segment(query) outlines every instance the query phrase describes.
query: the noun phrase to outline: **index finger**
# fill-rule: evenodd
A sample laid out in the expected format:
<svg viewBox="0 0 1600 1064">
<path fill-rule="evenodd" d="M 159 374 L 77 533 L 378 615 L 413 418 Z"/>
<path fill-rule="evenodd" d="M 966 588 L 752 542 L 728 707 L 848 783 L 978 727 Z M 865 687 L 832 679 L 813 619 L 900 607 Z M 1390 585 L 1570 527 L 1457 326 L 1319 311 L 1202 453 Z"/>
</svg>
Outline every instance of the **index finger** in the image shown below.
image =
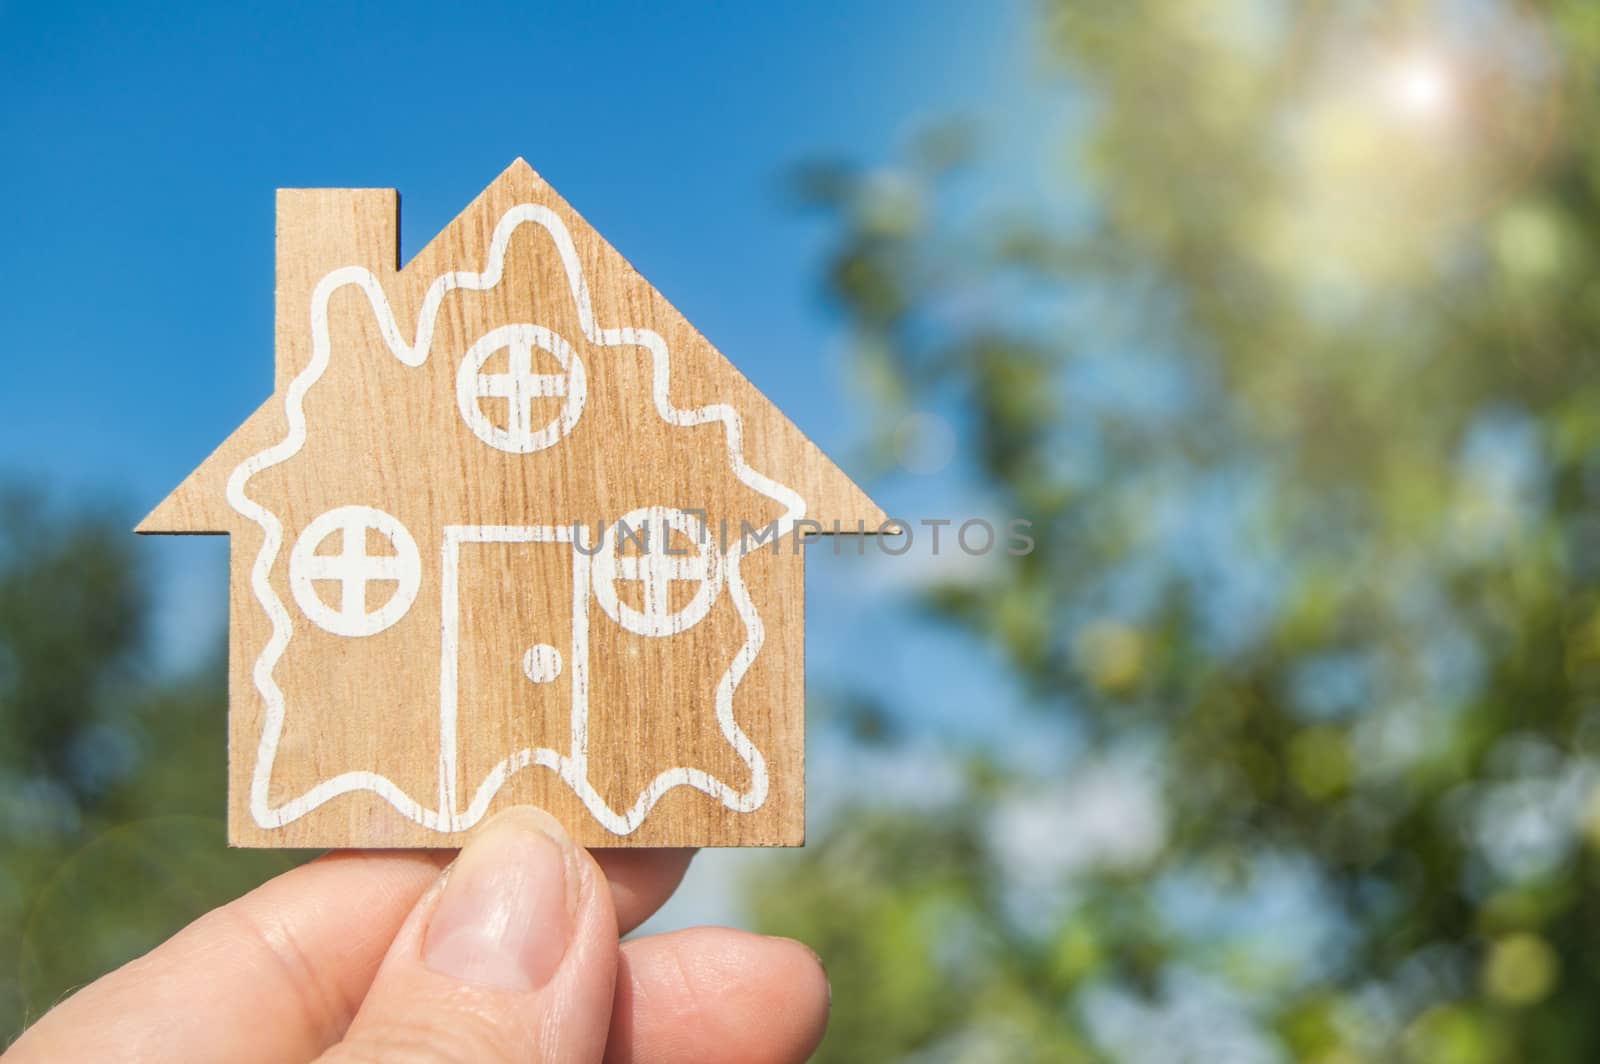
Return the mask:
<svg viewBox="0 0 1600 1064">
<path fill-rule="evenodd" d="M 627 934 L 657 911 L 678 887 L 697 851 L 692 849 L 595 849 L 590 852 L 610 881 L 620 934 Z"/>
</svg>

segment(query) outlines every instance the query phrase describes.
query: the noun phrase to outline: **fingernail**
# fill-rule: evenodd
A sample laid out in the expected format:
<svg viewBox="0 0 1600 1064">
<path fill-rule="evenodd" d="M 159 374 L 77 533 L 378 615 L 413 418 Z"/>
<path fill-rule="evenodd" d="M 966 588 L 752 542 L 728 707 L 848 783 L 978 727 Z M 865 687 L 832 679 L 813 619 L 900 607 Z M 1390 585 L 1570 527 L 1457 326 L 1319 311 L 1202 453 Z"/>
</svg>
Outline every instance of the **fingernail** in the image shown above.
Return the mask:
<svg viewBox="0 0 1600 1064">
<path fill-rule="evenodd" d="M 534 991 L 547 983 L 559 966 L 571 940 L 578 879 L 575 847 L 557 822 L 544 811 L 518 807 L 499 814 L 470 840 L 446 875 L 443 890 L 424 940 L 423 961 L 431 971 L 466 982 L 509 990 Z"/>
</svg>

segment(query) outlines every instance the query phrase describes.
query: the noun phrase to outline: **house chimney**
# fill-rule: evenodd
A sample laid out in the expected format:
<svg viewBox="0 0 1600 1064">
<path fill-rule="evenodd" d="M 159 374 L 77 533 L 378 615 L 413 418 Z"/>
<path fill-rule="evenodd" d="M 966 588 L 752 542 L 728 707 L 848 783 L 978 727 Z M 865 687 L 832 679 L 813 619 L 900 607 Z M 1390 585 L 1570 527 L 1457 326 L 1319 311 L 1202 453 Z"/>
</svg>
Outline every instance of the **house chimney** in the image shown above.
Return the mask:
<svg viewBox="0 0 1600 1064">
<path fill-rule="evenodd" d="M 276 203 L 276 343 L 275 390 L 282 392 L 310 359 L 309 306 L 314 287 L 329 271 L 346 266 L 363 266 L 384 282 L 398 270 L 398 192 L 393 189 L 278 189 Z"/>
</svg>

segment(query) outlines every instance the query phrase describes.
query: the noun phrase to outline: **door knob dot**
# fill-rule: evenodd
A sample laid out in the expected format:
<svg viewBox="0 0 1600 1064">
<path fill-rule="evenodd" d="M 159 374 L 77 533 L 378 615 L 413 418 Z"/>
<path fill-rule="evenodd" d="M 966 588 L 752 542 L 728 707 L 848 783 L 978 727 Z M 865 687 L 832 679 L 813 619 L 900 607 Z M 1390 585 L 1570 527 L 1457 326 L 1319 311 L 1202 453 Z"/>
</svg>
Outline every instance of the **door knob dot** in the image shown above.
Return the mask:
<svg viewBox="0 0 1600 1064">
<path fill-rule="evenodd" d="M 522 660 L 523 672 L 532 683 L 546 683 L 554 681 L 560 674 L 563 664 L 562 657 L 558 649 L 551 645 L 542 643 L 535 645 L 526 651 Z"/>
</svg>

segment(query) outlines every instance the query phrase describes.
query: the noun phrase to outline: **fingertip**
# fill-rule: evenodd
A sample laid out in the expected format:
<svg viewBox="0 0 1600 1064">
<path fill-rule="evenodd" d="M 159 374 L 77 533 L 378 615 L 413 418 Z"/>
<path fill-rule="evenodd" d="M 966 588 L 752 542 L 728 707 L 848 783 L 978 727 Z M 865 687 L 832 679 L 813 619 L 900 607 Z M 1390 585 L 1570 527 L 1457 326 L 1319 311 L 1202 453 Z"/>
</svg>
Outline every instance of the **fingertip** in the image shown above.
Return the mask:
<svg viewBox="0 0 1600 1064">
<path fill-rule="evenodd" d="M 590 853 L 610 884 L 619 930 L 626 935 L 657 911 L 679 885 L 697 851 L 685 848 L 644 848 L 640 849 L 593 849 Z"/>
<path fill-rule="evenodd" d="M 767 964 L 785 972 L 790 1000 L 800 1004 L 791 1017 L 796 1025 L 796 1044 L 804 1046 L 796 1060 L 806 1060 L 820 1043 L 825 1034 L 832 1003 L 831 987 L 823 960 L 818 953 L 805 943 L 789 938 L 762 937 L 763 949 L 768 955 Z"/>
<path fill-rule="evenodd" d="M 606 1059 L 611 1064 L 642 1062 L 747 1062 L 757 1064 L 803 1061 L 814 1051 L 825 1033 L 831 994 L 820 958 L 802 943 L 723 928 L 705 927 L 648 937 L 624 943 Z"/>
<path fill-rule="evenodd" d="M 796 978 L 800 978 L 802 973 L 809 972 L 811 985 L 809 991 L 814 999 L 819 991 L 823 1002 L 822 1028 L 825 1029 L 827 1019 L 831 1013 L 832 994 L 825 963 L 820 955 L 807 944 L 792 938 L 771 936 L 766 941 L 782 945 L 788 949 L 791 955 L 789 961 Z M 819 1043 L 823 1032 L 819 1030 L 817 1036 Z"/>
</svg>

